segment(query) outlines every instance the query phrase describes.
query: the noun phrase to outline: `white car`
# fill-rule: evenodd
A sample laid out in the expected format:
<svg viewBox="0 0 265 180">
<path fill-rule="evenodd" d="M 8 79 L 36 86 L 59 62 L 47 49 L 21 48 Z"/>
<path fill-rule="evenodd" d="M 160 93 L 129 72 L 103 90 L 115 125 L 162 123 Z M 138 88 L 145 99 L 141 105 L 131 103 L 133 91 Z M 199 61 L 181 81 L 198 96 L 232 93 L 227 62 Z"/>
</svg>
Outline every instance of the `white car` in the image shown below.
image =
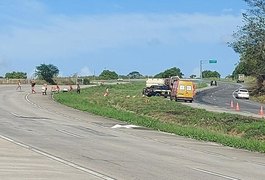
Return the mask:
<svg viewBox="0 0 265 180">
<path fill-rule="evenodd" d="M 235 98 L 239 98 L 238 99 L 240 98 L 249 99 L 249 93 L 247 89 L 239 89 L 235 91 L 234 94 Z"/>
</svg>

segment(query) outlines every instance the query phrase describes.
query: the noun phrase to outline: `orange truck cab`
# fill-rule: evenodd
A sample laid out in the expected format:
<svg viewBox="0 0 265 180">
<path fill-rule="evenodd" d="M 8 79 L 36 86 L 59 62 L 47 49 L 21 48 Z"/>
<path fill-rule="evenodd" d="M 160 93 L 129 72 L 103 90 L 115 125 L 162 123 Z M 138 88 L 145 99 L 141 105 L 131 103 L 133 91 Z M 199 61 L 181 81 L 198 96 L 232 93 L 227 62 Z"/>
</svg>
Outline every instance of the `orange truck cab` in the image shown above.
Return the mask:
<svg viewBox="0 0 265 180">
<path fill-rule="evenodd" d="M 171 89 L 171 94 L 170 99 L 175 101 L 182 100 L 192 102 L 195 94 L 195 86 L 194 82 L 193 82 L 189 80 L 177 80 L 173 82 Z"/>
</svg>

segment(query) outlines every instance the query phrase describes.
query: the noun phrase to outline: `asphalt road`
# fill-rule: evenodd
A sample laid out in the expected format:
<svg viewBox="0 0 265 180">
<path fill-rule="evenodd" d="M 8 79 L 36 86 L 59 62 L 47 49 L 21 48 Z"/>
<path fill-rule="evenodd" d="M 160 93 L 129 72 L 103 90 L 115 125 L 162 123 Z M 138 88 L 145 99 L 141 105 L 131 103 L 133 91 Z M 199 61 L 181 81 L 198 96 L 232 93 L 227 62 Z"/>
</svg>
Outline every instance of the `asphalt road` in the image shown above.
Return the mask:
<svg viewBox="0 0 265 180">
<path fill-rule="evenodd" d="M 237 89 L 241 87 L 245 84 L 226 83 L 218 82 L 218 86 L 209 88 L 209 89 L 199 92 L 195 97 L 195 103 L 199 104 L 205 108 L 205 109 L 224 112 L 230 112 L 244 115 L 256 117 L 260 117 L 259 112 L 261 108 L 264 104 L 245 99 L 237 99 L 233 96 L 233 92 Z M 240 111 L 236 110 L 236 106 L 237 102 L 239 106 L 239 110 Z M 232 102 L 234 108 L 231 108 L 231 100 Z M 205 106 L 202 105 L 207 105 Z"/>
<path fill-rule="evenodd" d="M 222 146 L 217 144 L 198 141 L 165 133 L 154 131 L 139 127 L 134 128 L 116 120 L 100 117 L 68 108 L 53 101 L 50 95 L 44 96 L 40 94 L 29 94 L 30 88 L 23 86 L 21 92 L 16 91 L 14 86 L 0 86 L 0 111 L 1 115 L 0 120 L 0 151 L 1 155 L 0 172 L 0 179 L 127 179 L 186 179 L 190 180 L 195 179 L 211 180 L 228 179 L 232 180 L 241 179 L 264 179 L 265 175 L 265 155 Z"/>
</svg>

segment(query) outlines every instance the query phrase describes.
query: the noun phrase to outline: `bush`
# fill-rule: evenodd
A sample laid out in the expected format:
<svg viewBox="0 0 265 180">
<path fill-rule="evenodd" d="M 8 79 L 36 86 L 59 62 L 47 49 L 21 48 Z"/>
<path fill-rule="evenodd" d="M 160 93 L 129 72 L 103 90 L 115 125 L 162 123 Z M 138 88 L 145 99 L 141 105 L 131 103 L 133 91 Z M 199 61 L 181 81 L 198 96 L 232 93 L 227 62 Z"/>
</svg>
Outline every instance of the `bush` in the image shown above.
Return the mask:
<svg viewBox="0 0 265 180">
<path fill-rule="evenodd" d="M 88 78 L 84 78 L 83 83 L 85 85 L 89 85 L 90 83 L 90 79 Z"/>
</svg>

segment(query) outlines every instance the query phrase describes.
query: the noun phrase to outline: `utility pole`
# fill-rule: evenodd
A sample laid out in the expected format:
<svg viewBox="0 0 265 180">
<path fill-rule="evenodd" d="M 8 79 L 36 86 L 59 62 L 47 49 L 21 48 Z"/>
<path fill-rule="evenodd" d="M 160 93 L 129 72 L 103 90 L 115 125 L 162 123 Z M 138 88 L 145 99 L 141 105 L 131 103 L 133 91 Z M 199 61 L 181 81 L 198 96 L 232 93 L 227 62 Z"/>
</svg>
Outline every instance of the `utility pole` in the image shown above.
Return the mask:
<svg viewBox="0 0 265 180">
<path fill-rule="evenodd" d="M 200 60 L 200 78 L 202 81 L 202 61 L 204 60 Z"/>
<path fill-rule="evenodd" d="M 210 64 L 215 63 L 217 63 L 217 60 L 213 59 L 209 59 L 211 60 L 200 60 L 200 77 L 201 81 L 203 78 L 202 74 L 203 66 L 202 68 L 203 61 L 206 61 L 210 63 Z"/>
</svg>

